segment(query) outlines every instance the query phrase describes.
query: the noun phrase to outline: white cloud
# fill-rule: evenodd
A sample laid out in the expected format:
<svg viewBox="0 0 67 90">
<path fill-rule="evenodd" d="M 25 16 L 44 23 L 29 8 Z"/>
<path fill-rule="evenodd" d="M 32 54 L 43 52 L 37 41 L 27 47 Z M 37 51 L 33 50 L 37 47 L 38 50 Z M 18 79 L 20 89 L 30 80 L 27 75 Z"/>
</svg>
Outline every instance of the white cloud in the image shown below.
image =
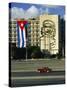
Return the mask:
<svg viewBox="0 0 67 90">
<path fill-rule="evenodd" d="M 11 8 L 11 17 L 12 19 L 19 18 L 29 18 L 33 17 L 33 18 L 39 15 L 39 11 L 35 6 L 31 6 L 31 7 L 26 10 L 25 10 L 22 8 L 15 7 Z"/>
<path fill-rule="evenodd" d="M 42 4 L 40 9 L 39 9 L 41 14 L 50 13 L 50 9 L 54 8 L 55 9 L 56 9 L 60 6 L 56 5 L 48 5 Z"/>
<path fill-rule="evenodd" d="M 11 17 L 12 19 L 17 18 L 24 18 L 24 15 L 25 11 L 21 8 L 14 7 L 12 8 L 11 9 Z"/>
<path fill-rule="evenodd" d="M 43 8 L 41 8 L 39 9 L 40 13 L 40 14 L 44 14 L 44 12 Z"/>
<path fill-rule="evenodd" d="M 39 15 L 39 11 L 35 6 L 31 6 L 26 12 L 27 19 L 28 18 L 35 17 Z"/>
</svg>

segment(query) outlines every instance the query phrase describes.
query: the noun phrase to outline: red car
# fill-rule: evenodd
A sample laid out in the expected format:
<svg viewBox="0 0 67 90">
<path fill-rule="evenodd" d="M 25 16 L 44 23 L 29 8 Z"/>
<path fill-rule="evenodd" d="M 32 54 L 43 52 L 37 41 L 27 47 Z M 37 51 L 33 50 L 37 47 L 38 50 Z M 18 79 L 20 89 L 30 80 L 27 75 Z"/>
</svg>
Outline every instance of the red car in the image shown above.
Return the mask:
<svg viewBox="0 0 67 90">
<path fill-rule="evenodd" d="M 43 73 L 45 72 L 48 73 L 52 71 L 50 68 L 46 67 L 43 67 L 38 69 L 37 68 L 38 72 Z"/>
</svg>

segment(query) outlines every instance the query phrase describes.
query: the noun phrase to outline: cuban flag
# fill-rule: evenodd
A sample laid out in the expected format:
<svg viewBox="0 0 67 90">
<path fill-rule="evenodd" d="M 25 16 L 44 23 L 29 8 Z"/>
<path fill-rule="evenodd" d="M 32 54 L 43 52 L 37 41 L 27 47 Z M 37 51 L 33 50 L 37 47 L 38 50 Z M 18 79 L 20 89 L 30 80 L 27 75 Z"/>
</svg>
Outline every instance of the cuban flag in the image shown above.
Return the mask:
<svg viewBox="0 0 67 90">
<path fill-rule="evenodd" d="M 18 47 L 21 48 L 26 47 L 26 43 L 27 31 L 27 21 L 18 20 L 17 23 L 17 34 L 18 38 L 17 36 L 18 42 Z"/>
</svg>

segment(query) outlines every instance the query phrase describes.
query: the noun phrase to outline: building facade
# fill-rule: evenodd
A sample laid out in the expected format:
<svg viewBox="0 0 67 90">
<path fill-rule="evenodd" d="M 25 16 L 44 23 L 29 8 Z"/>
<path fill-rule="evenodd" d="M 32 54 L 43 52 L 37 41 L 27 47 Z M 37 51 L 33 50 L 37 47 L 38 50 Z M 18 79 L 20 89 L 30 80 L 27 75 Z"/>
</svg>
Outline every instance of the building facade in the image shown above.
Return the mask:
<svg viewBox="0 0 67 90">
<path fill-rule="evenodd" d="M 46 14 L 44 15 L 40 15 L 40 29 L 41 31 L 40 36 L 42 36 L 41 39 L 41 43 L 40 41 L 41 46 L 40 44 L 41 50 L 45 50 L 44 49 L 49 51 L 51 55 L 52 54 L 57 54 L 59 51 L 59 16 L 58 15 L 54 15 Z"/>
<path fill-rule="evenodd" d="M 40 32 L 40 29 L 39 24 L 40 26 L 39 22 L 39 18 L 35 18 L 37 19 L 29 19 L 28 21 L 29 25 L 28 23 L 28 28 L 27 33 L 28 31 L 28 38 L 27 36 L 29 44 L 32 46 L 40 46 L 40 39 L 39 41 L 40 34 L 39 36 Z"/>
<path fill-rule="evenodd" d="M 40 46 L 39 37 L 39 19 L 38 18 L 36 19 L 33 18 L 33 19 L 26 20 L 28 21 L 27 34 L 27 42 L 28 40 L 27 45 L 33 46 L 37 46 L 35 45 Z M 17 48 L 18 45 L 16 44 L 18 44 L 17 33 L 17 20 L 10 20 L 9 25 L 9 42 L 11 43 L 15 43 Z M 22 18 L 22 20 L 23 20 L 23 19 Z"/>
<path fill-rule="evenodd" d="M 9 43 L 15 44 L 16 47 L 17 39 L 17 31 L 16 33 L 17 27 L 16 20 L 10 20 L 9 23 Z"/>
<path fill-rule="evenodd" d="M 36 18 L 32 18 L 27 20 L 28 21 L 27 34 L 27 46 L 39 46 L 41 50 L 41 51 L 46 50 L 47 50 L 51 53 L 49 54 L 57 54 L 59 51 L 59 35 L 60 37 L 59 30 L 59 16 L 57 15 L 52 15 L 47 14 L 43 15 L 40 15 L 40 16 Z M 18 41 L 17 36 L 17 20 L 16 19 L 14 20 L 10 20 L 9 23 L 9 43 L 10 43 L 16 47 L 18 46 L 18 42 L 17 39 Z M 24 20 L 23 18 L 22 20 Z"/>
</svg>

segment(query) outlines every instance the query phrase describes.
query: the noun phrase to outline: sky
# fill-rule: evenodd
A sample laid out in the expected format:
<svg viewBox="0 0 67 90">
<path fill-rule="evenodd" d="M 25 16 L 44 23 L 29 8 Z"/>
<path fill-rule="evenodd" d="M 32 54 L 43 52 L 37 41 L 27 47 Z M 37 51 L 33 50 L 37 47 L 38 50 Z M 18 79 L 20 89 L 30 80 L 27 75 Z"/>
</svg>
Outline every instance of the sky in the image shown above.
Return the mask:
<svg viewBox="0 0 67 90">
<path fill-rule="evenodd" d="M 36 4 L 22 3 L 11 3 L 10 5 L 9 3 L 9 8 L 11 13 L 11 17 L 12 19 L 19 18 L 26 18 L 26 19 L 30 18 L 34 18 L 38 16 L 46 13 L 51 14 L 55 14 L 60 15 L 61 18 L 64 18 L 65 12 L 65 6 L 55 5 L 50 5 L 40 4 Z"/>
</svg>

